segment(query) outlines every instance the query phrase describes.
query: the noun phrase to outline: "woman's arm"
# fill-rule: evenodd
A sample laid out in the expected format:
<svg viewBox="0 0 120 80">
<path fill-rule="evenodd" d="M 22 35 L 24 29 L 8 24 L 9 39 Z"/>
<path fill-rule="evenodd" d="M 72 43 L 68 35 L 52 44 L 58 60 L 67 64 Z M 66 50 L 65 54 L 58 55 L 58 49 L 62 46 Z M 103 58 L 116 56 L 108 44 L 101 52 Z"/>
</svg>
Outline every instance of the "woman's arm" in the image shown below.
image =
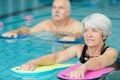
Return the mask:
<svg viewBox="0 0 120 80">
<path fill-rule="evenodd" d="M 90 59 L 85 63 L 81 65 L 80 66 L 80 67 L 69 73 L 68 76 L 72 78 L 72 77 L 77 78 L 83 78 L 86 71 L 89 70 L 97 70 L 108 66 L 113 64 L 115 61 L 118 55 L 118 53 L 115 49 L 109 48 L 104 54 L 98 57 L 92 58 Z"/>
<path fill-rule="evenodd" d="M 103 68 L 111 65 L 115 62 L 118 55 L 118 52 L 114 49 L 112 48 L 108 48 L 110 49 L 106 49 L 108 50 L 102 55 L 98 57 L 92 58 L 89 60 L 84 64 L 86 68 L 86 70 L 95 70 Z"/>
<path fill-rule="evenodd" d="M 74 46 L 72 47 L 71 47 L 63 51 L 62 51 L 55 53 L 49 54 L 36 59 L 30 61 L 24 64 L 20 67 L 20 70 L 28 70 L 26 71 L 34 70 L 36 66 L 40 66 L 43 65 L 41 66 L 48 65 L 55 64 L 63 62 L 68 60 L 76 56 L 77 56 L 78 48 L 79 50 L 78 46 Z"/>
</svg>

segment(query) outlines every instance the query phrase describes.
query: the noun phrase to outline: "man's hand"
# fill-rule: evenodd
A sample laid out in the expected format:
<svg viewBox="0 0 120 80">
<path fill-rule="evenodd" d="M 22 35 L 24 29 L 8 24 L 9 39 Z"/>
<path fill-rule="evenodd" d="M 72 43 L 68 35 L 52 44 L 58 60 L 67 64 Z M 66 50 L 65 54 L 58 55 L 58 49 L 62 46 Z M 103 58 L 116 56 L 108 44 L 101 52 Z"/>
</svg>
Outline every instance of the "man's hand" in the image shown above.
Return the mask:
<svg viewBox="0 0 120 80">
<path fill-rule="evenodd" d="M 73 36 L 66 36 L 64 37 L 63 37 L 59 40 L 62 41 L 75 41 L 77 39 Z"/>
<path fill-rule="evenodd" d="M 17 33 L 12 32 L 8 32 L 1 35 L 4 37 L 12 37 L 16 38 L 18 36 Z"/>
<path fill-rule="evenodd" d="M 30 32 L 30 28 L 28 27 L 22 27 L 19 29 L 8 32 L 5 33 L 1 35 L 4 37 L 12 37 L 16 38 L 18 35 L 23 34 L 29 34 Z"/>
</svg>

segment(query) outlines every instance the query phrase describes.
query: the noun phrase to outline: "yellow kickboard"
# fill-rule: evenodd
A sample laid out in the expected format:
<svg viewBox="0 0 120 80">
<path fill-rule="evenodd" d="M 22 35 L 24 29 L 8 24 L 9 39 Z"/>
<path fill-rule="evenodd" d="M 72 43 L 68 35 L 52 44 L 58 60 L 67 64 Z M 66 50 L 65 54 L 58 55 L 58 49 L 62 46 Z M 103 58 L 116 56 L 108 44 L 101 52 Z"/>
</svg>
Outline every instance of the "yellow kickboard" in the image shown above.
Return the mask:
<svg viewBox="0 0 120 80">
<path fill-rule="evenodd" d="M 17 67 L 11 68 L 11 71 L 17 73 L 39 73 L 48 71 L 58 69 L 66 68 L 71 66 L 75 64 L 53 64 L 55 65 L 43 66 L 39 66 L 33 71 L 23 71 L 19 70 L 19 67 Z"/>
</svg>

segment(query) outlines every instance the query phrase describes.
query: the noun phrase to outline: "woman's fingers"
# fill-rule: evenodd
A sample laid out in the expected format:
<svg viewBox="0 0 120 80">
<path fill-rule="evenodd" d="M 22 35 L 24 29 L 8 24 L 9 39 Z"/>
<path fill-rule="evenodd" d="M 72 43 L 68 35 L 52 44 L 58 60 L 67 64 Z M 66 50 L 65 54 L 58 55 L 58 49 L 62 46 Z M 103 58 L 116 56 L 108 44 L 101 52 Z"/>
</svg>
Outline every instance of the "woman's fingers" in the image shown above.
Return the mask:
<svg viewBox="0 0 120 80">
<path fill-rule="evenodd" d="M 20 65 L 20 70 L 23 71 L 33 71 L 35 68 L 35 64 L 31 62 L 29 62 L 25 64 L 24 63 L 21 67 Z"/>
<path fill-rule="evenodd" d="M 86 68 L 84 64 L 81 65 L 81 66 L 74 70 L 69 73 L 68 74 L 67 76 L 71 78 L 84 78 L 85 76 L 85 74 Z"/>
<path fill-rule="evenodd" d="M 74 71 L 70 72 L 67 76 L 71 78 L 84 78 L 84 73 L 83 73 L 79 71 Z"/>
</svg>

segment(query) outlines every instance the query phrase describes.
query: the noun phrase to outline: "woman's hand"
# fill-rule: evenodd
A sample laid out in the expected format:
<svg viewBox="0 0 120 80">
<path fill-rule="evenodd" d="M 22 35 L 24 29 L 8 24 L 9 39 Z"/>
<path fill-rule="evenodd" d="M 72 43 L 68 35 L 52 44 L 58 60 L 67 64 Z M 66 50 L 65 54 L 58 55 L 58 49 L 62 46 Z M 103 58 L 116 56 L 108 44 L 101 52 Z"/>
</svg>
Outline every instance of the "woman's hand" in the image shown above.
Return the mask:
<svg viewBox="0 0 120 80">
<path fill-rule="evenodd" d="M 73 78 L 84 78 L 85 72 L 86 72 L 86 68 L 84 64 L 81 65 L 76 69 L 75 70 L 70 72 L 68 75 L 68 77 Z"/>
<path fill-rule="evenodd" d="M 23 71 L 32 71 L 38 66 L 32 61 L 30 61 L 20 66 L 20 70 Z"/>
</svg>

